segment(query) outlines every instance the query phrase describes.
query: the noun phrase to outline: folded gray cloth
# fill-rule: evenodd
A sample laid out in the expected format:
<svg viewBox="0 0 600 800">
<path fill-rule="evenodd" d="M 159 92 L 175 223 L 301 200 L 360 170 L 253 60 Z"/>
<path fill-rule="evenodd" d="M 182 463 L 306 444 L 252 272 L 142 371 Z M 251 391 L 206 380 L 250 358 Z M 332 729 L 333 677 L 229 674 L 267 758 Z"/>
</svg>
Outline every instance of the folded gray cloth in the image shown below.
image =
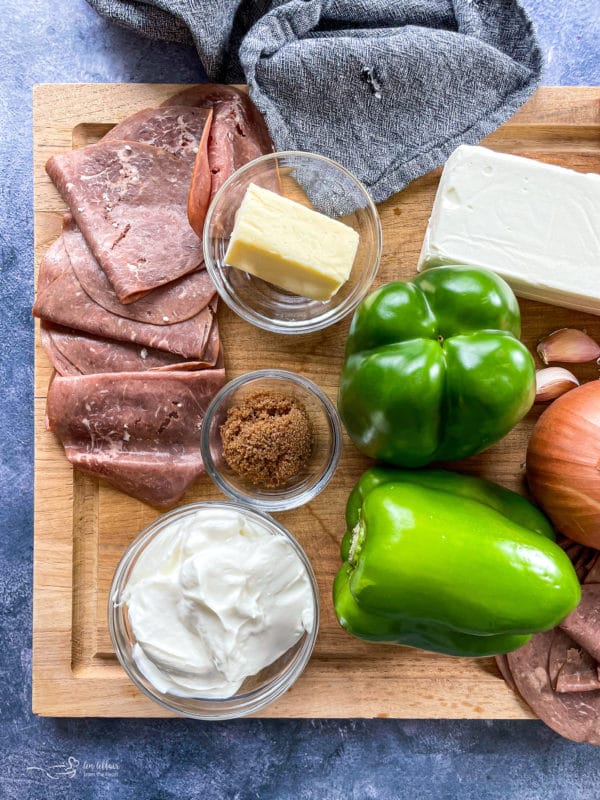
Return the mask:
<svg viewBox="0 0 600 800">
<path fill-rule="evenodd" d="M 248 82 L 252 99 L 265 117 L 277 150 L 313 150 L 341 162 L 365 183 L 376 202 L 383 200 L 419 176 L 441 164 L 459 143 L 475 143 L 508 119 L 533 92 L 541 75 L 542 58 L 529 17 L 516 0 L 203 0 L 87 0 L 100 14 L 147 36 L 195 44 L 210 80 Z"/>
</svg>

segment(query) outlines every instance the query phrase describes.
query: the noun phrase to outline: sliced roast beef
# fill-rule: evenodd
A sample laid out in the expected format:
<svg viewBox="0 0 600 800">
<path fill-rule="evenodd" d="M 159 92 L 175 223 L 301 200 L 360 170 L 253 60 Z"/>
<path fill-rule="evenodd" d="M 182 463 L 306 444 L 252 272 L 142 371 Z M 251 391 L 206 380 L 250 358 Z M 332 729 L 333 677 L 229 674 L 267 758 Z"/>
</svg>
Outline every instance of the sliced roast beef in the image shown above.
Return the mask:
<svg viewBox="0 0 600 800">
<path fill-rule="evenodd" d="M 230 84 L 210 83 L 203 83 L 188 87 L 173 95 L 163 102 L 160 107 L 163 108 L 174 106 L 213 107 L 217 103 L 241 99 L 251 102 L 249 96 L 244 92 L 238 88 Z M 254 113 L 258 113 L 253 104 Z"/>
<path fill-rule="evenodd" d="M 534 635 L 526 645 L 507 655 L 508 666 L 519 693 L 536 714 L 550 727 L 558 733 L 574 741 L 600 745 L 600 691 L 570 692 L 557 693 L 554 689 L 551 682 L 549 670 L 549 659 L 556 629 Z"/>
<path fill-rule="evenodd" d="M 559 693 L 596 691 L 600 689 L 600 680 L 598 676 L 598 665 L 589 653 L 579 647 L 565 632 L 558 628 L 555 632 L 549 653 L 549 664 L 548 668 L 551 686 Z"/>
<path fill-rule="evenodd" d="M 128 117 L 109 131 L 102 140 L 121 140 L 136 141 L 158 147 L 193 164 L 204 142 L 204 153 L 206 157 L 206 143 L 212 119 L 212 108 L 191 107 L 183 105 L 158 108 L 160 109 L 148 108 Z"/>
<path fill-rule="evenodd" d="M 600 677 L 598 666 L 591 656 L 585 651 L 575 647 L 568 651 L 566 660 L 558 674 L 556 680 L 555 690 L 559 693 L 586 692 L 600 690 Z"/>
<path fill-rule="evenodd" d="M 213 108 L 213 117 L 208 144 L 208 160 L 211 176 L 211 200 L 225 181 L 238 168 L 260 156 L 273 151 L 273 144 L 264 120 L 246 93 L 242 92 L 234 87 L 218 84 L 201 84 L 184 90 L 163 103 L 163 107 L 188 105 Z M 196 232 L 201 236 L 204 217 L 197 195 L 202 197 L 206 178 L 203 161 L 197 159 L 188 202 L 188 212 L 190 223 Z M 267 188 L 277 188 L 276 176 Z"/>
<path fill-rule="evenodd" d="M 56 343 L 52 335 L 51 324 L 41 321 L 40 330 L 40 336 L 42 345 L 52 365 L 59 375 L 76 375 L 81 373 L 75 366 L 63 353 Z"/>
<path fill-rule="evenodd" d="M 253 125 L 247 114 L 247 104 L 237 99 L 217 104 L 215 108 L 208 146 L 208 157 L 212 178 L 210 198 L 212 199 L 229 176 L 240 167 L 264 154 L 272 152 L 272 141 L 264 142 L 253 133 Z"/>
<path fill-rule="evenodd" d="M 586 584 L 595 584 L 600 583 L 600 554 L 598 551 L 594 551 L 595 555 L 593 559 L 589 565 L 589 568 L 585 577 L 584 582 Z"/>
<path fill-rule="evenodd" d="M 189 163 L 161 149 L 146 144 L 103 139 L 96 144 L 54 156 L 47 161 L 46 170 L 68 205 L 93 254 L 106 273 L 120 301 L 126 303 L 134 302 L 147 292 L 197 269 L 202 260 L 201 242 L 189 225 L 187 218 L 187 198 L 191 179 Z"/>
<path fill-rule="evenodd" d="M 517 690 L 509 668 L 506 654 L 500 654 L 495 657 L 496 664 L 501 675 L 505 681 L 511 689 L 516 692 Z"/>
<path fill-rule="evenodd" d="M 48 287 L 62 274 L 70 270 L 70 262 L 64 244 L 64 240 L 61 235 L 58 239 L 53 242 L 45 253 L 41 260 L 38 273 L 36 295 L 45 292 Z"/>
<path fill-rule="evenodd" d="M 598 556 L 598 551 L 580 544 L 580 549 L 575 558 L 572 559 L 574 568 L 581 582 L 585 582 L 590 572 L 593 568 Z"/>
<path fill-rule="evenodd" d="M 55 377 L 49 389 L 47 404 L 47 428 L 54 431 L 63 444 L 68 459 L 74 466 L 88 474 L 106 479 L 116 487 L 149 504 L 163 507 L 175 504 L 186 489 L 203 471 L 198 442 L 199 432 L 208 403 L 225 382 L 224 370 L 220 369 L 186 372 L 111 373 L 73 377 Z"/>
<path fill-rule="evenodd" d="M 170 325 L 156 325 L 123 318 L 101 307 L 86 294 L 69 264 L 69 269 L 62 272 L 37 295 L 33 310 L 34 316 L 65 327 L 87 332 L 97 337 L 135 343 L 140 345 L 174 353 L 186 359 L 202 360 L 212 326 L 213 314 L 208 306 L 190 319 Z"/>
<path fill-rule="evenodd" d="M 187 200 L 187 212 L 189 224 L 198 237 L 202 238 L 205 220 L 212 195 L 211 189 L 213 180 L 208 153 L 210 137 L 210 130 L 207 125 L 206 134 L 203 138 L 193 165 Z"/>
<path fill-rule="evenodd" d="M 102 307 L 113 313 L 128 319 L 159 325 L 167 325 L 186 320 L 194 316 L 207 306 L 216 293 L 206 269 L 198 270 L 153 290 L 135 302 L 124 305 L 120 302 L 109 280 L 90 250 L 85 239 L 75 225 L 66 225 L 63 234 L 65 248 L 78 281 L 88 296 Z"/>
<path fill-rule="evenodd" d="M 188 106 L 204 108 L 213 108 L 214 114 L 225 112 L 229 119 L 227 130 L 234 139 L 241 163 L 245 163 L 259 156 L 273 151 L 273 143 L 264 118 L 251 100 L 248 94 L 231 85 L 206 83 L 187 88 L 171 97 L 162 104 L 161 108 L 176 106 Z M 212 147 L 217 146 L 219 135 L 215 132 L 213 119 L 213 129 L 210 136 Z M 226 179 L 222 177 L 220 184 Z M 209 147 L 209 161 L 211 151 Z"/>
<path fill-rule="evenodd" d="M 214 366 L 217 362 L 221 353 L 221 346 L 217 313 L 217 300 L 215 299 L 210 303 L 209 308 L 213 314 L 213 318 L 211 328 L 205 350 L 201 359 L 209 366 Z"/>
<path fill-rule="evenodd" d="M 156 146 L 186 160 L 192 169 L 190 176 L 190 189 L 187 201 L 188 216 L 191 226 L 198 236 L 202 236 L 204 221 L 211 196 L 211 175 L 207 151 L 213 112 L 211 107 L 205 108 L 186 106 L 171 106 L 157 109 L 147 109 L 136 114 L 117 125 L 103 138 L 110 139 L 135 140 Z"/>
<path fill-rule="evenodd" d="M 145 347 L 137 344 L 100 338 L 75 330 L 42 322 L 42 342 L 54 367 L 60 375 L 73 375 L 112 372 L 129 372 L 151 370 L 179 370 L 201 369 L 215 366 L 218 358 L 218 324 L 215 318 L 205 352 L 201 360 L 182 360 L 181 356 L 164 351 Z M 214 344 L 215 337 L 217 341 L 217 350 Z"/>
<path fill-rule="evenodd" d="M 572 562 L 575 570 L 581 583 L 595 583 L 600 582 L 600 567 L 599 558 L 600 554 L 597 550 L 573 541 L 567 537 L 559 535 L 556 542 L 561 546 Z"/>
<path fill-rule="evenodd" d="M 587 651 L 596 661 L 600 661 L 600 584 L 587 584 L 582 586 L 582 591 L 580 603 L 560 624 L 560 628 L 570 636 L 576 643 Z"/>
</svg>

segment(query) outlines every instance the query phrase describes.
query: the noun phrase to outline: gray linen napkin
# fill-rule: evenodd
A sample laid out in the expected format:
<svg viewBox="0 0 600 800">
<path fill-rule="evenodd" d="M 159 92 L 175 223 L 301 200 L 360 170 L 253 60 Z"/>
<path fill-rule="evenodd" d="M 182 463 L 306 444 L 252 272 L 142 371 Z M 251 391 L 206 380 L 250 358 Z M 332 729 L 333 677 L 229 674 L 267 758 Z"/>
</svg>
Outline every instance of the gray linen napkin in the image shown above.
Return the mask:
<svg viewBox="0 0 600 800">
<path fill-rule="evenodd" d="M 414 179 L 443 163 L 459 143 L 475 143 L 506 121 L 533 92 L 540 79 L 542 58 L 530 20 L 517 0 L 144 0 L 87 0 L 101 15 L 150 37 L 195 44 L 210 80 L 248 82 L 252 99 L 265 117 L 277 150 L 313 150 L 341 162 L 365 183 L 376 202 L 382 201 Z"/>
</svg>

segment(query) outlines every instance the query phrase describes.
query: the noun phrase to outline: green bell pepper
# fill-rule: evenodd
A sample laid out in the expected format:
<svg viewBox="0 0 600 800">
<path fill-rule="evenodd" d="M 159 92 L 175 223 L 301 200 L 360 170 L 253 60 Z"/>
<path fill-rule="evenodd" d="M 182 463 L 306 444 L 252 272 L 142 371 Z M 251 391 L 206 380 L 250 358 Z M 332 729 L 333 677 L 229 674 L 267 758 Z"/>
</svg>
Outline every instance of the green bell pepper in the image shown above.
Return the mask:
<svg viewBox="0 0 600 800">
<path fill-rule="evenodd" d="M 396 643 L 448 654 L 475 657 L 510 652 L 528 641 L 531 634 L 552 628 L 573 610 L 580 600 L 580 584 L 569 558 L 554 541 L 554 531 L 545 516 L 522 496 L 481 479 L 440 470 L 408 471 L 374 467 L 364 473 L 349 497 L 346 510 L 347 531 L 342 544 L 343 565 L 334 580 L 334 606 L 339 623 L 351 634 L 370 641 Z"/>
<path fill-rule="evenodd" d="M 483 450 L 507 434 L 531 407 L 535 396 L 535 369 L 532 357 L 520 340 L 520 314 L 518 304 L 509 286 L 502 279 L 489 271 L 460 266 L 445 266 L 428 270 L 409 283 L 395 282 L 382 286 L 363 301 L 354 315 L 349 334 L 338 399 L 339 413 L 351 438 L 360 450 L 371 457 L 404 467 L 421 467 L 431 462 L 465 458 Z"/>
</svg>

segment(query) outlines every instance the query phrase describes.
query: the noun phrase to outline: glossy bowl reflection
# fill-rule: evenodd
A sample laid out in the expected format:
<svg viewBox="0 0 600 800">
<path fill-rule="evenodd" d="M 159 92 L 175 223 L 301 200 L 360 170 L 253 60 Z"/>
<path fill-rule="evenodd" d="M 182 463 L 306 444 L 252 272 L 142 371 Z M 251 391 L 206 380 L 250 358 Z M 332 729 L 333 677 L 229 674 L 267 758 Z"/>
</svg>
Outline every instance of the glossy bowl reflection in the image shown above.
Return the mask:
<svg viewBox="0 0 600 800">
<path fill-rule="evenodd" d="M 378 269 L 382 247 L 381 227 L 378 213 L 365 187 L 348 171 L 332 160 L 315 154 L 290 151 L 265 155 L 241 167 L 225 182 L 212 201 L 205 220 L 203 242 L 205 264 L 219 295 L 230 308 L 245 320 L 261 328 L 277 333 L 296 334 L 312 332 L 334 324 L 353 311 L 369 290 Z M 352 227 L 359 235 L 359 245 L 349 279 L 329 301 L 322 302 L 292 294 L 243 271 L 227 266 L 224 259 L 238 209 L 248 187 L 252 183 L 274 190 Z"/>
<path fill-rule="evenodd" d="M 141 692 L 167 710 L 183 716 L 206 720 L 221 720 L 237 718 L 259 711 L 282 695 L 301 675 L 312 654 L 319 627 L 319 597 L 315 576 L 306 554 L 290 532 L 267 514 L 235 503 L 211 501 L 185 505 L 157 518 L 136 537 L 124 553 L 116 569 L 109 594 L 108 611 L 109 632 L 116 655 L 128 676 Z M 222 699 L 195 697 L 182 697 L 158 691 L 138 668 L 132 653 L 135 640 L 128 615 L 127 605 L 123 601 L 123 593 L 138 559 L 148 545 L 156 540 L 173 522 L 198 511 L 213 508 L 219 510 L 231 510 L 248 516 L 254 523 L 263 527 L 272 535 L 285 537 L 297 554 L 307 573 L 312 592 L 314 613 L 312 631 L 304 633 L 298 642 L 272 664 L 256 675 L 248 677 L 234 696 Z"/>
<path fill-rule="evenodd" d="M 231 381 L 216 395 L 208 409 L 203 422 L 200 440 L 201 454 L 207 473 L 221 491 L 233 499 L 266 511 L 281 511 L 301 506 L 316 497 L 325 487 L 333 475 L 341 457 L 342 447 L 341 425 L 334 405 L 315 383 L 296 373 L 284 370 L 272 370 L 266 369 L 247 373 Z M 228 465 L 223 456 L 221 429 L 230 408 L 241 403 L 246 397 L 260 391 L 271 391 L 290 394 L 302 405 L 308 416 L 313 436 L 312 453 L 306 468 L 294 479 L 282 487 L 274 489 L 263 488 L 252 484 L 235 473 Z"/>
</svg>

